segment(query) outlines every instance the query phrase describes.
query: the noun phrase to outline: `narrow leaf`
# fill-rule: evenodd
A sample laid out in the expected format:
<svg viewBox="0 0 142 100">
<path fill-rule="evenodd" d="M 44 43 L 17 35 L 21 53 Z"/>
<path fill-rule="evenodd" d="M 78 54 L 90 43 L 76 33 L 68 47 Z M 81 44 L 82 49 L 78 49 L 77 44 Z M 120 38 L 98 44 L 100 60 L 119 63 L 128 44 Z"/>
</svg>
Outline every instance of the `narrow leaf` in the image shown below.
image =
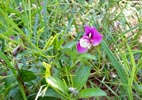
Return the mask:
<svg viewBox="0 0 142 100">
<path fill-rule="evenodd" d="M 47 83 L 54 89 L 56 89 L 60 91 L 61 91 L 61 92 L 66 94 L 68 92 L 68 88 L 67 87 L 64 83 L 63 81 L 56 77 L 51 76 L 47 78 L 46 79 Z"/>
<path fill-rule="evenodd" d="M 79 95 L 79 98 L 86 98 L 93 97 L 102 96 L 106 96 L 106 93 L 100 89 L 98 88 L 88 88 L 83 90 L 82 90 Z"/>
<path fill-rule="evenodd" d="M 44 96 L 51 97 L 62 98 L 60 99 L 65 98 L 63 97 L 55 91 L 54 90 L 49 88 L 46 92 Z"/>
<path fill-rule="evenodd" d="M 84 86 L 89 76 L 90 71 L 91 67 L 87 67 L 89 66 L 85 67 L 81 67 L 79 71 L 75 74 L 76 76 L 75 75 L 73 82 L 74 80 L 74 87 L 78 89 L 79 90 Z"/>
</svg>

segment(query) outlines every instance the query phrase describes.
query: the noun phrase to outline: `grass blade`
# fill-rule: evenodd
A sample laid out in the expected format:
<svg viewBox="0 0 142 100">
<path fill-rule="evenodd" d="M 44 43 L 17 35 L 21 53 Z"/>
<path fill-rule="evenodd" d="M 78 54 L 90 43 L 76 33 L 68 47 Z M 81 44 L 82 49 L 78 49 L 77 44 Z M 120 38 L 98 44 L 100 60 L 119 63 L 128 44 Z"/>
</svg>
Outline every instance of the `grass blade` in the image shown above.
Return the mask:
<svg viewBox="0 0 142 100">
<path fill-rule="evenodd" d="M 112 64 L 116 70 L 119 76 L 121 81 L 122 81 L 122 83 L 126 85 L 128 82 L 125 72 L 122 65 L 118 62 L 116 58 L 111 51 L 105 42 L 103 40 L 102 45 L 102 47 L 105 53 L 106 53 L 110 60 Z"/>
</svg>

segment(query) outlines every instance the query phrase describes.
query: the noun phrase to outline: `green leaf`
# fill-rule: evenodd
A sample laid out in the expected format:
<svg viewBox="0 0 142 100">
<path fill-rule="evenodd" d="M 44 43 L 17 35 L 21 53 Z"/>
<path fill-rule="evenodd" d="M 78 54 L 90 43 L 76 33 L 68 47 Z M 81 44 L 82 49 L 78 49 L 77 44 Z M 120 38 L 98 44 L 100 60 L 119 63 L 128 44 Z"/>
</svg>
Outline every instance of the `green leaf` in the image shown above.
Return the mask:
<svg viewBox="0 0 142 100">
<path fill-rule="evenodd" d="M 106 93 L 100 89 L 98 88 L 88 88 L 83 90 L 82 90 L 79 95 L 79 98 L 86 98 L 93 97 L 102 96 L 106 96 Z"/>
<path fill-rule="evenodd" d="M 20 77 L 24 82 L 28 82 L 35 79 L 36 78 L 35 74 L 31 71 L 27 70 L 19 70 L 19 73 Z"/>
<path fill-rule="evenodd" d="M 91 67 L 87 67 L 89 66 L 85 67 L 81 67 L 79 71 L 76 73 L 75 72 L 75 76 L 73 80 L 74 82 L 74 87 L 78 89 L 79 90 L 84 86 L 89 76 L 90 71 Z"/>
<path fill-rule="evenodd" d="M 17 77 L 16 72 L 16 71 L 13 67 L 8 59 L 5 54 L 1 51 L 0 52 L 0 59 L 3 59 L 7 65 L 8 68 L 10 68 L 14 76 Z M 23 96 L 24 100 L 26 100 L 26 95 L 24 94 L 24 90 L 21 85 L 19 81 L 18 81 L 21 92 Z"/>
<path fill-rule="evenodd" d="M 20 100 L 18 99 L 23 97 L 22 96 L 19 88 L 16 87 L 15 89 L 15 87 L 11 89 L 9 93 L 10 98 L 14 100 Z"/>
<path fill-rule="evenodd" d="M 70 42 L 63 46 L 64 49 L 69 48 L 69 49 L 73 47 L 73 46 L 77 44 L 75 43 L 77 42 L 73 41 L 71 42 Z"/>
<path fill-rule="evenodd" d="M 96 56 L 94 55 L 92 55 L 88 53 L 85 53 L 81 55 L 80 56 L 79 58 L 92 60 L 96 60 Z"/>
<path fill-rule="evenodd" d="M 47 83 L 54 89 L 58 89 L 60 91 L 65 94 L 67 94 L 68 90 L 68 88 L 66 84 L 60 79 L 56 77 L 50 76 L 47 78 L 46 79 Z"/>
<path fill-rule="evenodd" d="M 44 96 L 44 97 L 48 96 L 46 97 L 54 97 L 62 99 L 63 97 L 55 91 L 54 90 L 49 88 L 46 92 Z"/>
</svg>

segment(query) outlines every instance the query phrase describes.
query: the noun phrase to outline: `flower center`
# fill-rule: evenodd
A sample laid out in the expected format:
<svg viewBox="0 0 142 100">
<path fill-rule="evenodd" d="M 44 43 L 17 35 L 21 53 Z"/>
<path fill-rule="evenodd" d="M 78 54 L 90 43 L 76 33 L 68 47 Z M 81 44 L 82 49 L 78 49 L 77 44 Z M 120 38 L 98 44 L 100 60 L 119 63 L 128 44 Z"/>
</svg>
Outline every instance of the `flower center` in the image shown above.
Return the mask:
<svg viewBox="0 0 142 100">
<path fill-rule="evenodd" d="M 90 32 L 88 38 L 89 36 L 89 40 L 90 39 L 92 35 Z"/>
<path fill-rule="evenodd" d="M 80 46 L 84 48 L 90 48 L 91 46 L 91 44 L 88 39 L 80 39 Z"/>
</svg>

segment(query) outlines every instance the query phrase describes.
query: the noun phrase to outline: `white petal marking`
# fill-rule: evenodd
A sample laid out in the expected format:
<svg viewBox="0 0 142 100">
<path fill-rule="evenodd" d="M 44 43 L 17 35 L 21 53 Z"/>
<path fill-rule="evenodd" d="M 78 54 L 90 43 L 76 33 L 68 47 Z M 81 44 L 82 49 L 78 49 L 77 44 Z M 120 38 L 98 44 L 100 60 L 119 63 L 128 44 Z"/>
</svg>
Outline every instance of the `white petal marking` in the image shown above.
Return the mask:
<svg viewBox="0 0 142 100">
<path fill-rule="evenodd" d="M 92 35 L 90 32 L 88 38 L 89 36 L 89 40 L 90 39 Z"/>
<path fill-rule="evenodd" d="M 89 40 L 85 39 L 80 39 L 80 46 L 84 48 L 88 48 L 88 50 L 91 46 L 91 42 L 90 44 Z"/>
</svg>

